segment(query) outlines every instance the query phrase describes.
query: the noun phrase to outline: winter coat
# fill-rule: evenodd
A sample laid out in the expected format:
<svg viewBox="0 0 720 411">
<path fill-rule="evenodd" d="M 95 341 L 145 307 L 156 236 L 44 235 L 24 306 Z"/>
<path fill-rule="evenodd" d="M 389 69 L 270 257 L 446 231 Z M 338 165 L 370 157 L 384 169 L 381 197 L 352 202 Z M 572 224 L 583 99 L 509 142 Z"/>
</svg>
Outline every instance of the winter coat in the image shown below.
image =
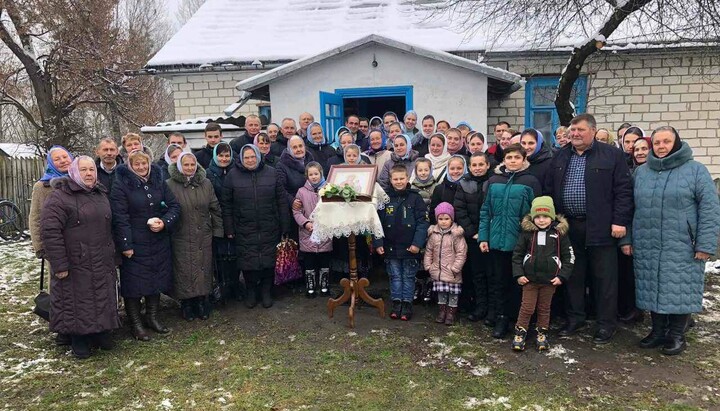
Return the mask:
<svg viewBox="0 0 720 411">
<path fill-rule="evenodd" d="M 180 299 L 185 299 L 209 295 L 212 289 L 213 275 L 213 265 L 212 242 L 213 237 L 223 237 L 223 228 L 220 207 L 211 182 L 207 179 L 205 170 L 199 165 L 195 174 L 190 180 L 178 170 L 176 164 L 170 164 L 169 171 L 171 178 L 167 182 L 168 187 L 173 193 L 181 209 L 180 218 L 175 225 L 172 233 L 173 297 Z"/>
<path fill-rule="evenodd" d="M 262 160 L 265 164 L 274 167 L 272 168 L 277 168 L 277 165 L 279 158 L 271 152 L 268 152 L 268 154 L 263 154 L 262 156 Z"/>
<path fill-rule="evenodd" d="M 382 171 L 386 162 L 390 159 L 392 152 L 388 150 L 382 150 L 374 153 L 370 153 L 369 151 L 362 153 L 369 158 L 371 164 L 375 164 L 377 166 L 378 172 Z"/>
<path fill-rule="evenodd" d="M 214 149 L 215 148 L 209 147 L 207 145 L 202 148 L 198 150 L 193 151 L 193 153 L 197 159 L 197 163 L 205 169 L 209 168 L 210 165 L 213 159 Z M 234 153 L 240 153 L 233 150 Z"/>
<path fill-rule="evenodd" d="M 162 177 L 163 181 L 167 181 L 170 177 L 169 170 L 168 171 L 169 164 L 166 162 L 164 158 L 160 158 L 162 159 L 157 160 L 155 164 L 161 169 L 162 173 Z"/>
<path fill-rule="evenodd" d="M 458 284 L 462 284 L 462 271 L 467 255 L 467 244 L 464 239 L 463 229 L 455 223 L 447 230 L 443 230 L 437 225 L 430 226 L 427 232 L 428 236 L 424 257 L 424 268 L 430 273 L 430 277 L 435 281 L 439 281 L 447 283 Z"/>
<path fill-rule="evenodd" d="M 545 176 L 550 169 L 552 161 L 552 152 L 549 146 L 545 143 L 543 143 L 538 152 L 528 156 L 527 160 L 530 164 L 528 169 L 528 173 L 536 177 L 542 185 L 545 180 Z"/>
<path fill-rule="evenodd" d="M 310 217 L 316 206 L 319 200 L 318 190 L 314 189 L 309 181 L 297 191 L 296 198 L 302 202 L 303 210 L 293 210 L 293 216 L 299 228 L 299 245 L 300 251 L 314 253 L 327 252 L 332 251 L 332 239 L 328 239 L 320 243 L 316 243 L 310 240 L 311 232 L 304 227 L 305 223 L 312 222 Z"/>
<path fill-rule="evenodd" d="M 494 173 L 483 186 L 484 200 L 481 208 L 478 235 L 478 242 L 488 242 L 490 249 L 508 252 L 513 252 L 520 233 L 520 223 L 523 217 L 529 212 L 532 200 L 536 197 L 541 195 L 541 187 L 536 178 L 526 171 L 529 165 L 526 161 L 523 168 L 516 172 L 508 172 L 503 164 L 495 168 Z"/>
<path fill-rule="evenodd" d="M 245 130 L 243 134 L 233 139 L 229 144 L 231 146 L 232 152 L 238 155 L 241 151 L 242 147 L 246 145 L 250 145 L 254 144 L 254 137 L 250 136 Z"/>
<path fill-rule="evenodd" d="M 369 149 L 369 139 L 362 131 L 358 130 L 356 134 L 352 137 L 354 137 L 354 144 L 358 145 L 360 147 L 361 151 L 364 151 Z"/>
<path fill-rule="evenodd" d="M 101 165 L 101 159 L 97 158 L 95 161 L 97 173 L 97 178 L 100 183 L 107 189 L 107 196 L 112 190 L 112 186 L 115 179 L 115 173 L 119 165 L 123 163 L 122 157 L 118 155 L 116 159 L 116 165 L 114 169 L 110 172 L 105 171 Z"/>
<path fill-rule="evenodd" d="M 238 270 L 257 270 L 270 269 L 275 266 L 276 248 L 281 239 L 281 235 L 290 231 L 289 205 L 286 198 L 287 194 L 275 169 L 260 162 L 255 170 L 248 170 L 238 160 L 224 180 L 221 202 L 225 236 L 234 236 L 236 243 Z"/>
<path fill-rule="evenodd" d="M 280 157 L 278 163 L 277 172 L 278 178 L 286 192 L 286 201 L 289 207 L 291 205 L 299 188 L 304 186 L 306 181 L 305 172 L 305 167 L 310 162 L 314 160 L 313 156 L 308 152 L 306 152 L 301 166 L 289 151 L 285 150 Z"/>
<path fill-rule="evenodd" d="M 407 158 L 399 158 L 393 151 L 388 160 L 384 164 L 381 170 L 377 181 L 386 192 L 391 189 L 390 177 L 391 178 L 390 172 L 393 167 L 398 164 L 404 165 L 407 171 L 408 177 L 410 177 L 414 170 L 415 162 L 418 158 L 418 154 L 416 151 L 412 150 Z"/>
<path fill-rule="evenodd" d="M 512 259 L 513 265 L 513 278 L 518 278 L 524 276 L 532 283 L 548 284 L 556 277 L 561 277 L 563 284 L 570 278 L 575 261 L 575 257 L 568 235 L 569 226 L 566 219 L 559 214 L 546 230 L 541 230 L 535 225 L 531 216 L 526 214 L 521 223 L 522 231 L 514 250 Z"/>
<path fill-rule="evenodd" d="M 636 302 L 639 309 L 665 314 L 684 314 L 702 311 L 705 262 L 693 258 L 696 252 L 716 253 L 720 221 L 720 209 L 717 191 L 708 170 L 701 163 L 694 161 L 691 148 L 684 141 L 680 150 L 662 159 L 656 157 L 650 153 L 646 164 L 640 166 L 635 174 L 634 193 L 636 204 L 632 229 L 632 237 L 636 290 Z"/>
<path fill-rule="evenodd" d="M 419 157 L 425 157 L 429 152 L 429 138 L 426 138 L 422 133 L 422 131 L 417 132 L 414 137 L 412 144 L 413 149 L 417 151 Z"/>
<path fill-rule="evenodd" d="M 119 327 L 116 292 L 116 258 L 111 229 L 111 210 L 105 187 L 99 184 L 89 193 L 67 177 L 50 180 L 54 190 L 42 208 L 42 236 L 45 247 L 45 255 L 52 267 L 53 274 L 68 271 L 68 276 L 63 279 L 51 276 L 51 287 L 50 331 L 74 335 L 83 335 L 108 331 Z"/>
<path fill-rule="evenodd" d="M 587 246 L 616 246 L 618 241 L 611 236 L 611 225 L 615 224 L 629 228 L 632 220 L 633 210 L 633 195 L 631 175 L 621 151 L 613 146 L 596 141 L 585 153 L 587 157 L 585 175 L 586 197 L 586 221 L 587 233 L 585 242 Z M 566 171 L 573 153 L 572 145 L 568 144 L 554 155 L 551 161 L 550 169 L 546 172 L 543 192 L 553 198 L 557 213 L 563 214 L 567 217 L 568 213 L 563 203 L 563 187 L 565 183 Z"/>
<path fill-rule="evenodd" d="M 432 179 L 431 181 L 424 183 L 414 180 L 411 183 L 411 188 L 415 190 L 420 194 L 424 201 L 427 207 L 429 207 L 433 193 L 438 184 L 436 180 Z"/>
<path fill-rule="evenodd" d="M 36 253 L 44 251 L 41 230 L 41 211 L 45 203 L 54 190 L 48 181 L 38 181 L 33 185 L 31 199 L 30 212 L 28 218 L 30 235 L 33 248 Z"/>
<path fill-rule="evenodd" d="M 278 133 L 276 141 L 271 144 L 270 154 L 271 152 L 275 157 L 280 157 L 287 148 L 288 139 L 284 136 Z"/>
<path fill-rule="evenodd" d="M 148 181 L 144 182 L 127 167 L 126 163 L 118 166 L 116 178 L 110 197 L 110 202 L 112 209 L 112 221 L 115 244 L 119 251 L 134 250 L 131 258 L 123 256 L 120 270 L 121 290 L 122 296 L 126 298 L 134 298 L 161 293 L 168 293 L 172 286 L 172 268 L 171 233 L 180 216 L 180 206 L 162 177 L 160 168 L 152 164 Z M 155 217 L 163 219 L 164 229 L 156 233 L 151 231 L 146 221 Z"/>
<path fill-rule="evenodd" d="M 328 160 L 333 157 L 334 157 L 336 153 L 334 148 L 328 144 L 317 144 L 313 142 L 306 139 L 305 141 L 306 149 L 307 153 L 309 153 L 315 161 L 319 163 L 323 167 L 324 175 L 328 176 L 329 168 Z"/>
<path fill-rule="evenodd" d="M 387 193 L 390 199 L 383 209 L 378 211 L 384 232 L 384 238 L 374 238 L 373 242 L 374 248 L 384 247 L 385 257 L 389 259 L 407 259 L 420 258 L 420 254 L 412 254 L 407 250 L 412 244 L 421 249 L 425 246 L 427 233 L 429 225 L 425 203 L 418 192 L 409 188 L 399 191 L 392 188 Z"/>
<path fill-rule="evenodd" d="M 433 191 L 428 211 L 430 223 L 432 224 L 436 224 L 435 209 L 441 202 L 446 202 L 452 205 L 454 201 L 456 190 L 459 185 L 459 182 L 452 183 L 444 177 L 441 182 L 437 185 Z"/>
<path fill-rule="evenodd" d="M 217 165 L 213 162 L 205 171 L 206 178 L 211 182 L 214 192 L 218 201 L 221 199 L 222 193 L 222 188 L 224 180 L 227 175 L 233 166 L 232 162 L 228 167 L 223 168 Z"/>
<path fill-rule="evenodd" d="M 472 237 L 478 233 L 481 206 L 483 202 L 483 184 L 489 179 L 487 174 L 477 177 L 467 173 L 460 181 L 457 188 L 453 204 L 455 211 L 455 220 L 459 225 L 463 227 L 466 239 L 476 241 Z"/>
</svg>

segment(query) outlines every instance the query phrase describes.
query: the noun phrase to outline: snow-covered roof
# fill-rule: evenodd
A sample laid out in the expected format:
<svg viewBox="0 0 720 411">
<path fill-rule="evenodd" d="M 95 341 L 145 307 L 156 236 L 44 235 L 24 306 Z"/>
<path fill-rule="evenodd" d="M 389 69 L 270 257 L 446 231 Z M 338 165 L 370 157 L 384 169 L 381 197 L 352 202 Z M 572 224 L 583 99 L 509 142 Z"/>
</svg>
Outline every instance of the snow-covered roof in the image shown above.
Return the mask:
<svg viewBox="0 0 720 411">
<path fill-rule="evenodd" d="M 167 122 L 158 123 L 153 126 L 145 126 L 141 127 L 141 132 L 151 134 L 168 133 L 176 131 L 182 132 L 197 131 L 203 131 L 209 122 L 213 122 L 218 123 L 224 131 L 229 130 L 244 130 L 245 117 L 220 116 L 216 117 L 202 117 L 178 120 Z"/>
<path fill-rule="evenodd" d="M 518 85 L 514 88 L 519 90 L 522 77 L 517 74 L 504 70 L 468 60 L 445 52 L 432 50 L 421 47 L 414 46 L 378 35 L 372 34 L 331 49 L 292 62 L 244 80 L 237 83 L 236 88 L 239 90 L 252 91 L 264 86 L 276 79 L 283 77 L 334 56 L 374 44 L 380 44 L 391 48 L 410 53 L 483 74 L 492 79 L 498 80 L 511 85 Z"/>
<path fill-rule="evenodd" d="M 32 145 L 12 143 L 0 143 L 0 151 L 10 157 L 17 158 L 33 158 L 41 155 L 36 147 Z"/>
</svg>

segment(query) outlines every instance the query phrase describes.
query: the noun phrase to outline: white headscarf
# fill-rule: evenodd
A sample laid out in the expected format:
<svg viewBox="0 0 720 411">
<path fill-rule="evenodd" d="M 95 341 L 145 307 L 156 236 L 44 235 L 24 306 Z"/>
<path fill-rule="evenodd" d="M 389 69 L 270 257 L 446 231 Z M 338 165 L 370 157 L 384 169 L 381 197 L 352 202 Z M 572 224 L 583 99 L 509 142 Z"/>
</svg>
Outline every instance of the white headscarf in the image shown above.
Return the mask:
<svg viewBox="0 0 720 411">
<path fill-rule="evenodd" d="M 435 156 L 430 152 L 424 156 L 432 161 L 433 166 L 432 175 L 437 179 L 445 172 L 448 162 L 452 155 L 448 153 L 447 148 L 447 142 L 444 134 L 440 133 L 434 133 L 430 138 L 430 142 L 436 136 L 441 137 L 443 142 L 443 150 L 440 156 Z"/>
</svg>

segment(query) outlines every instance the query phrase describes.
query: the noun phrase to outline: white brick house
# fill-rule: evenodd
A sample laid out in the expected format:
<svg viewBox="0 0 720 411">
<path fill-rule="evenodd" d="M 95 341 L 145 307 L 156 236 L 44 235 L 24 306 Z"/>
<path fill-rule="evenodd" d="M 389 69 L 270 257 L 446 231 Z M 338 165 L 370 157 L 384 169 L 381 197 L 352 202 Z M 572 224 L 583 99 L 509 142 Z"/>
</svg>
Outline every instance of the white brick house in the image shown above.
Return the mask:
<svg viewBox="0 0 720 411">
<path fill-rule="evenodd" d="M 492 125 L 502 119 L 517 129 L 533 127 L 549 132 L 558 126 L 557 116 L 551 104 L 558 78 L 567 60 L 573 42 L 553 44 L 545 50 L 506 47 L 500 53 L 482 35 L 469 38 L 453 29 L 452 21 L 427 22 L 423 11 L 405 0 L 338 0 L 330 3 L 311 0 L 275 0 L 264 2 L 249 0 L 208 0 L 193 17 L 147 64 L 143 71 L 170 79 L 174 93 L 176 118 L 217 117 L 238 101 L 240 92 L 234 87 L 241 81 L 296 60 L 314 55 L 371 34 L 376 34 L 432 50 L 449 52 L 473 61 L 479 61 L 523 76 L 526 82 L 524 87 L 509 94 L 488 88 L 486 111 L 476 127 L 486 124 L 490 139 Z M 675 126 L 693 149 L 695 158 L 707 165 L 714 178 L 720 176 L 720 54 L 715 47 L 665 47 L 637 42 L 632 46 L 613 42 L 612 36 L 605 47 L 590 58 L 583 68 L 583 75 L 577 83 L 576 104 L 577 110 L 594 114 L 600 126 L 615 131 L 622 122 L 629 122 L 644 128 L 648 133 L 657 126 L 668 124 Z M 252 92 L 252 98 L 237 109 L 233 115 L 270 114 L 269 94 Z M 458 104 L 449 96 L 443 96 L 444 100 L 433 106 L 447 107 L 445 112 L 418 112 L 420 116 L 432 114 L 439 118 L 452 118 L 453 105 Z M 316 100 L 302 112 L 320 113 L 320 101 Z M 409 79 L 415 74 L 414 67 L 404 67 Z M 257 30 L 270 24 L 271 30 Z M 276 114 L 296 116 L 285 112 Z M 313 26 L 306 24 L 312 18 Z"/>
</svg>

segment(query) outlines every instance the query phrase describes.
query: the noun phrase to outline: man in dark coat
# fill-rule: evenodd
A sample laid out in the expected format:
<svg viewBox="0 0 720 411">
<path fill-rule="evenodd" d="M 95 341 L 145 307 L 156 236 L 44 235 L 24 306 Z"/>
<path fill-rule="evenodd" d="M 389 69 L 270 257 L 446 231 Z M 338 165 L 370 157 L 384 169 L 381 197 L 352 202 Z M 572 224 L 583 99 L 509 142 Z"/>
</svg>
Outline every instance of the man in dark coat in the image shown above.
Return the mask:
<svg viewBox="0 0 720 411">
<path fill-rule="evenodd" d="M 222 129 L 220 124 L 211 122 L 206 125 L 204 132 L 204 136 L 206 140 L 206 145 L 201 149 L 194 151 L 197 161 L 203 168 L 207 169 L 209 166 L 213 158 L 213 148 L 222 141 Z"/>
<path fill-rule="evenodd" d="M 277 136 L 277 140 L 272 143 L 271 150 L 270 152 L 276 157 L 280 157 L 285 149 L 287 148 L 288 140 L 293 136 L 297 134 L 297 130 L 295 120 L 291 118 L 284 118 L 281 123 L 281 134 Z"/>
<path fill-rule="evenodd" d="M 281 239 L 281 235 L 288 233 L 290 228 L 290 214 L 285 191 L 275 169 L 262 163 L 259 149 L 252 145 L 246 145 L 240 151 L 238 161 L 225 178 L 222 191 L 221 205 L 225 236 L 236 239 L 238 269 L 243 271 L 246 284 L 246 307 L 253 308 L 256 304 L 256 286 L 260 283 L 262 294 L 262 304 L 266 309 L 272 306 L 271 290 L 273 285 L 276 254 L 276 247 Z"/>
<path fill-rule="evenodd" d="M 571 143 L 557 151 L 545 176 L 544 192 L 552 196 L 559 212 L 565 215 L 570 225 L 569 237 L 576 255 L 576 260 L 572 276 L 566 284 L 567 297 L 567 324 L 559 335 L 571 335 L 584 325 L 586 317 L 585 304 L 586 274 L 590 274 L 597 314 L 597 329 L 594 336 L 594 343 L 601 344 L 609 342 L 616 331 L 618 283 L 617 241 L 624 236 L 632 221 L 633 211 L 633 190 L 630 172 L 621 151 L 612 146 L 594 141 L 597 125 L 595 119 L 591 114 L 582 114 L 571 120 L 570 133 Z"/>
<path fill-rule="evenodd" d="M 348 116 L 345 123 L 345 127 L 349 130 L 353 137 L 353 142 L 360 147 L 363 152 L 369 149 L 369 139 L 365 135 L 359 128 L 360 122 L 359 116 L 353 114 Z"/>
<path fill-rule="evenodd" d="M 245 132 L 231 141 L 230 145 L 234 153 L 239 153 L 240 149 L 245 145 L 250 144 L 254 144 L 254 139 L 261 130 L 261 121 L 258 115 L 251 114 L 246 117 L 245 124 Z"/>
<path fill-rule="evenodd" d="M 97 179 L 102 185 L 106 187 L 108 193 L 111 191 L 113 182 L 115 178 L 115 172 L 118 165 L 123 163 L 122 157 L 119 154 L 118 146 L 114 139 L 108 137 L 101 140 L 96 148 L 96 159 Z"/>
<path fill-rule="evenodd" d="M 117 312 L 116 285 L 116 261 L 111 229 L 111 211 L 105 186 L 97 183 L 96 173 L 91 157 L 81 156 L 71 165 L 70 176 L 52 180 L 52 185 L 55 189 L 42 207 L 42 232 L 45 254 L 52 268 L 51 287 L 50 331 L 71 336 L 73 353 L 79 359 L 90 357 L 89 338 L 93 339 L 103 349 L 112 349 L 112 343 L 108 332 L 120 326 Z"/>
</svg>

